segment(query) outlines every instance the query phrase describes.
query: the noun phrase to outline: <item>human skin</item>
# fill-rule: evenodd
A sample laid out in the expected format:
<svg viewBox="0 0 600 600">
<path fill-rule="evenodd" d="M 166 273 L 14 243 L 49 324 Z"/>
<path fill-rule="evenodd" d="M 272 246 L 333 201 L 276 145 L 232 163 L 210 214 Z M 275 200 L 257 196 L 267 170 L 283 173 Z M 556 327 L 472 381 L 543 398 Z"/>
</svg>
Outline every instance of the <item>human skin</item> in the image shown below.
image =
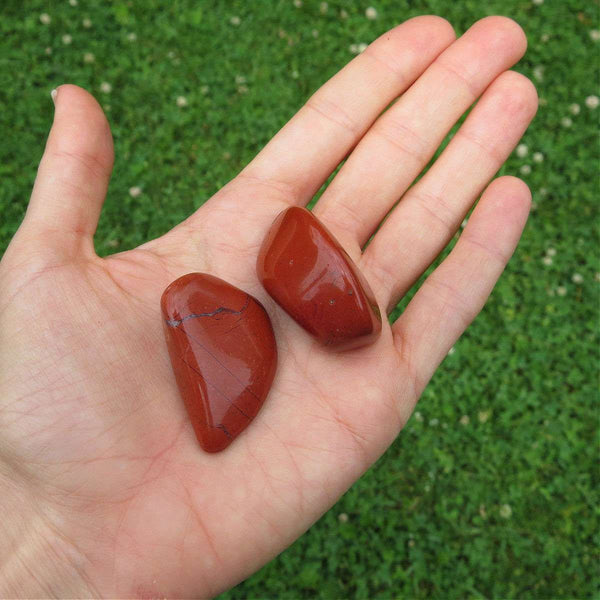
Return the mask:
<svg viewBox="0 0 600 600">
<path fill-rule="evenodd" d="M 524 76 L 507 70 L 525 53 L 526 39 L 518 24 L 503 17 L 490 17 L 478 22 L 456 41 L 452 27 L 440 17 L 420 16 L 384 34 L 324 85 L 243 171 L 186 220 L 160 238 L 102 260 L 94 252 L 93 237 L 114 160 L 109 126 L 97 102 L 84 90 L 67 84 L 58 88 L 54 120 L 27 212 L 0 264 L 0 582 L 0 597 L 210 597 L 236 584 L 270 560 L 310 527 L 392 443 L 409 417 L 422 390 L 455 341 L 481 309 L 521 236 L 530 205 L 528 186 L 514 177 L 492 178 L 517 143 L 537 109 L 536 91 Z M 222 453 L 208 454 L 199 450 L 171 371 L 160 315 L 160 296 L 170 282 L 188 272 L 209 272 L 256 296 L 271 316 L 278 345 L 279 366 L 269 397 L 254 422 Z M 482 196 L 451 254 L 430 275 L 394 325 L 386 321 L 375 345 L 340 354 L 321 347 L 272 301 L 258 283 L 255 266 L 258 249 L 274 217 L 289 204 L 305 205 L 348 153 L 352 152 L 313 210 L 362 270 L 382 309 L 390 311 L 454 235 L 473 203 Z M 455 122 L 479 96 L 478 103 L 439 158 L 417 184 L 409 188 Z M 394 209 L 366 249 L 365 244 L 390 209 Z M 400 100 L 378 118 L 391 101 L 402 94 Z"/>
</svg>

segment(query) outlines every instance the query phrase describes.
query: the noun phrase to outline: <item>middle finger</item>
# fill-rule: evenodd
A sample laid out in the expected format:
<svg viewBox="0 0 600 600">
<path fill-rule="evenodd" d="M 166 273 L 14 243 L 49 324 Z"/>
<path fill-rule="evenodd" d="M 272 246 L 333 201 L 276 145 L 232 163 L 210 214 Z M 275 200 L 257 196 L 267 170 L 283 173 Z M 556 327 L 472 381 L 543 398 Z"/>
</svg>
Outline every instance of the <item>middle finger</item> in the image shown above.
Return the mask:
<svg viewBox="0 0 600 600">
<path fill-rule="evenodd" d="M 526 48 L 526 38 L 520 26 L 510 19 L 503 17 L 488 17 L 479 21 L 437 58 L 424 73 L 399 100 L 379 118 L 357 146 L 315 207 L 315 213 L 340 240 L 352 254 L 356 255 L 385 216 L 431 158 L 447 133 L 464 112 L 496 77 L 520 59 Z"/>
</svg>

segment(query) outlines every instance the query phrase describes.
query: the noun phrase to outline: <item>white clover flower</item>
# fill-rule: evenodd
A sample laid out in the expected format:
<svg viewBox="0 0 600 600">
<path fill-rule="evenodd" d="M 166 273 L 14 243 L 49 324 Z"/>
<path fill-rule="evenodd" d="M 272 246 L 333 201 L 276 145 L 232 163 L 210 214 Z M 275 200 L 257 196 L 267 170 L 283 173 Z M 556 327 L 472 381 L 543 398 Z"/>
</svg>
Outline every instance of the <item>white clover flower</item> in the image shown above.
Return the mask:
<svg viewBox="0 0 600 600">
<path fill-rule="evenodd" d="M 293 72 L 292 70 L 291 77 L 294 79 L 298 79 L 299 77 L 299 72 L 296 70 L 294 70 Z"/>
<path fill-rule="evenodd" d="M 45 54 L 50 55 L 52 54 L 52 48 L 50 47 L 46 47 L 45 50 Z"/>
<path fill-rule="evenodd" d="M 133 198 L 140 196 L 142 192 L 142 188 L 138 186 L 134 186 L 129 189 L 129 195 Z"/>
<path fill-rule="evenodd" d="M 239 85 L 237 89 L 238 93 L 243 94 L 247 93 L 249 90 L 248 86 L 244 85 Z"/>
<path fill-rule="evenodd" d="M 439 420 L 437 418 L 433 418 L 429 421 L 429 425 L 434 427 L 438 425 L 439 424 Z"/>
<path fill-rule="evenodd" d="M 469 416 L 467 415 L 463 415 L 460 419 L 460 421 L 459 421 L 461 425 L 466 426 L 469 424 L 470 420 Z"/>
<path fill-rule="evenodd" d="M 84 53 L 83 59 L 85 63 L 92 63 L 95 61 L 95 57 L 93 53 L 89 52 L 85 52 L 87 53 Z"/>
<path fill-rule="evenodd" d="M 61 39 L 63 44 L 68 45 L 70 45 L 72 42 L 72 36 L 69 34 L 64 34 Z"/>
<path fill-rule="evenodd" d="M 588 108 L 591 109 L 596 109 L 599 105 L 600 104 L 600 100 L 598 96 L 594 95 L 590 95 L 585 99 L 585 103 Z"/>
<path fill-rule="evenodd" d="M 542 197 L 546 197 L 548 194 L 548 189 L 544 187 L 541 187 L 539 191 L 539 195 Z"/>
<path fill-rule="evenodd" d="M 522 158 L 526 156 L 528 153 L 528 146 L 522 143 L 517 146 L 516 151 L 517 156 Z"/>
<path fill-rule="evenodd" d="M 542 263 L 546 266 L 549 266 L 553 264 L 553 260 L 552 257 L 548 256 L 544 256 L 542 259 Z"/>
<path fill-rule="evenodd" d="M 236 75 L 235 78 L 235 80 L 236 84 L 241 85 L 239 84 L 244 84 L 246 83 L 246 79 L 245 76 L 240 75 Z"/>
<path fill-rule="evenodd" d="M 371 6 L 366 9 L 365 14 L 366 18 L 370 20 L 375 20 L 377 17 L 377 10 L 373 7 Z"/>
<path fill-rule="evenodd" d="M 353 54 L 358 54 L 359 52 L 358 48 L 358 44 L 351 44 L 349 47 L 350 52 Z"/>
<path fill-rule="evenodd" d="M 188 101 L 186 97 L 184 96 L 178 96 L 176 99 L 176 105 L 179 107 L 184 107 L 188 105 Z"/>
<path fill-rule="evenodd" d="M 550 37 L 550 35 L 546 33 L 545 33 L 541 35 L 541 41 L 544 42 L 544 43 L 549 41 Z"/>
<path fill-rule="evenodd" d="M 111 239 L 106 242 L 107 246 L 114 248 L 118 247 L 120 245 L 120 241 L 115 239 Z"/>
<path fill-rule="evenodd" d="M 415 420 L 418 422 L 423 422 L 423 418 L 422 414 L 418 411 L 415 411 L 414 414 Z"/>
<path fill-rule="evenodd" d="M 480 411 L 478 414 L 478 420 L 482 423 L 484 423 L 488 421 L 490 415 L 490 411 L 489 410 L 487 411 Z"/>
<path fill-rule="evenodd" d="M 127 40 L 132 42 L 137 40 L 137 35 L 135 32 L 131 32 L 127 34 Z"/>
<path fill-rule="evenodd" d="M 454 346 L 450 348 L 447 354 L 449 355 L 453 355 L 455 352 L 455 350 Z"/>
<path fill-rule="evenodd" d="M 578 115 L 579 114 L 581 109 L 579 104 L 575 103 L 572 103 L 569 107 L 570 112 L 574 115 Z"/>
<path fill-rule="evenodd" d="M 328 10 L 328 3 L 326 2 L 321 2 L 319 6 L 319 11 L 320 9 L 321 14 L 325 14 Z"/>
<path fill-rule="evenodd" d="M 316 39 L 319 35 L 319 31 L 317 29 L 313 29 L 311 32 L 312 37 Z"/>
<path fill-rule="evenodd" d="M 589 36 L 592 41 L 599 41 L 600 39 L 600 30 L 590 30 L 589 32 Z"/>
<path fill-rule="evenodd" d="M 340 513 L 338 516 L 338 518 L 339 522 L 344 523 L 348 522 L 349 518 L 347 514 L 345 513 Z"/>
<path fill-rule="evenodd" d="M 69 0 L 69 4 L 74 7 L 78 5 L 78 0 Z"/>
<path fill-rule="evenodd" d="M 578 284 L 578 285 L 583 283 L 584 279 L 582 275 L 578 273 L 574 273 L 571 278 L 573 282 L 573 283 Z"/>
<path fill-rule="evenodd" d="M 344 20 L 348 18 L 349 15 L 348 14 L 346 10 L 342 9 L 341 11 L 340 9 L 340 18 Z"/>
<path fill-rule="evenodd" d="M 567 291 L 566 287 L 562 286 L 558 286 L 556 290 L 556 294 L 559 296 L 564 297 L 567 293 Z"/>
<path fill-rule="evenodd" d="M 209 87 L 208 85 L 205 85 L 201 86 L 200 90 L 203 95 L 207 95 L 209 92 Z"/>
<path fill-rule="evenodd" d="M 544 161 L 544 157 L 543 153 L 539 152 L 535 152 L 532 157 L 533 161 L 536 163 L 541 163 Z"/>
<path fill-rule="evenodd" d="M 556 249 L 552 247 L 549 247 L 546 251 L 546 255 L 552 257 L 556 255 Z"/>
<path fill-rule="evenodd" d="M 531 166 L 527 164 L 520 166 L 520 173 L 524 175 L 527 175 L 531 173 Z"/>
<path fill-rule="evenodd" d="M 358 52 L 361 53 L 365 51 L 368 46 L 368 44 L 366 43 L 359 43 L 358 46 Z"/>
<path fill-rule="evenodd" d="M 51 19 L 50 15 L 46 13 L 42 13 L 41 15 L 40 13 L 39 19 L 42 24 L 46 25 L 50 24 L 52 19 Z"/>
<path fill-rule="evenodd" d="M 512 510 L 510 506 L 511 505 L 505 504 L 500 507 L 499 513 L 502 518 L 508 519 L 510 518 L 512 514 Z"/>
<path fill-rule="evenodd" d="M 568 128 L 572 126 L 572 119 L 569 117 L 563 117 L 560 122 L 563 127 Z"/>
<path fill-rule="evenodd" d="M 532 0 L 532 3 L 535 5 L 542 5 L 544 1 L 545 0 Z"/>
<path fill-rule="evenodd" d="M 241 20 L 239 16 L 232 16 L 229 21 L 231 25 L 238 26 L 241 24 Z"/>
<path fill-rule="evenodd" d="M 595 279 L 595 281 L 600 282 L 600 272 L 596 272 L 594 277 Z"/>
<path fill-rule="evenodd" d="M 293 5 L 297 8 L 303 7 L 302 6 L 303 4 L 302 0 L 293 0 Z"/>
<path fill-rule="evenodd" d="M 110 83 L 106 82 L 102 82 L 100 85 L 100 88 L 101 92 L 108 94 L 109 93 L 112 91 L 112 86 Z"/>
<path fill-rule="evenodd" d="M 88 29 L 91 28 L 92 24 L 92 23 L 91 19 L 87 18 L 87 17 L 83 19 L 82 23 L 83 27 Z"/>
<path fill-rule="evenodd" d="M 544 77 L 544 73 L 545 67 L 542 65 L 537 65 L 539 66 L 535 66 L 533 70 L 533 74 L 534 78 L 538 81 L 542 81 Z"/>
</svg>

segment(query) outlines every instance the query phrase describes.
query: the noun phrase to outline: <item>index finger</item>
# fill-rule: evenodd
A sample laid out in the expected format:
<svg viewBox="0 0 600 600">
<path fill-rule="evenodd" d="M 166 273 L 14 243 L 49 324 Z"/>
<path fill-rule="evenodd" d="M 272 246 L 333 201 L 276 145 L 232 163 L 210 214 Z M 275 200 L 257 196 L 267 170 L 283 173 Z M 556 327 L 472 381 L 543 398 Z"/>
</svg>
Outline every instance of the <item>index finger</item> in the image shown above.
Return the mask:
<svg viewBox="0 0 600 600">
<path fill-rule="evenodd" d="M 357 143 L 384 109 L 398 96 L 409 87 L 438 55 L 455 40 L 455 35 L 451 25 L 444 19 L 434 16 L 421 16 L 409 20 L 382 35 L 319 89 L 242 172 L 240 176 L 265 183 L 282 192 L 285 201 L 296 204 L 306 204 L 337 166 Z"/>
</svg>

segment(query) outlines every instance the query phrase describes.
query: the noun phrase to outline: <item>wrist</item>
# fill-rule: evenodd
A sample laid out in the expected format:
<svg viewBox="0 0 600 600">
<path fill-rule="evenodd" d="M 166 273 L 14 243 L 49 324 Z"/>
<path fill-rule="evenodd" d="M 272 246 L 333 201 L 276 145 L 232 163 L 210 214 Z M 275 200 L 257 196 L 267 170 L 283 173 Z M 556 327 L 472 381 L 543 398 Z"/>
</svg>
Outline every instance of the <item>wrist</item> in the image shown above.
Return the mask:
<svg viewBox="0 0 600 600">
<path fill-rule="evenodd" d="M 97 594 L 85 579 L 82 556 L 78 551 L 75 545 L 65 538 L 49 516 L 48 511 L 38 505 L 30 494 L 3 473 L 3 463 L 0 467 L 0 488 L 3 492 L 0 501 L 0 510 L 2 514 L 0 521 L 0 597 L 23 598 L 42 597 L 46 598 L 97 597 Z"/>
</svg>

